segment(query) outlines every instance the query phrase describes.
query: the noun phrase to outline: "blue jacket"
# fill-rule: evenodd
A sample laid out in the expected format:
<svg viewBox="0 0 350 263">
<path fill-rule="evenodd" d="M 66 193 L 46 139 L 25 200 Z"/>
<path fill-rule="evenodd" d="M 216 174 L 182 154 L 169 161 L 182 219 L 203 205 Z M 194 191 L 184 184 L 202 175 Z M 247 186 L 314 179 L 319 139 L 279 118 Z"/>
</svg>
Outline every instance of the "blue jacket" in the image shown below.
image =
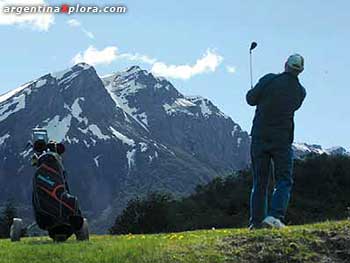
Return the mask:
<svg viewBox="0 0 350 263">
<path fill-rule="evenodd" d="M 256 140 L 261 140 L 277 144 L 289 144 L 293 142 L 294 138 L 294 112 L 300 108 L 306 95 L 306 92 L 304 88 L 300 83 L 297 76 L 290 73 L 285 72 L 280 74 L 268 74 L 261 78 L 255 87 L 248 91 L 246 98 L 248 104 L 252 106 L 256 106 L 256 110 L 251 133 L 253 142 Z"/>
</svg>

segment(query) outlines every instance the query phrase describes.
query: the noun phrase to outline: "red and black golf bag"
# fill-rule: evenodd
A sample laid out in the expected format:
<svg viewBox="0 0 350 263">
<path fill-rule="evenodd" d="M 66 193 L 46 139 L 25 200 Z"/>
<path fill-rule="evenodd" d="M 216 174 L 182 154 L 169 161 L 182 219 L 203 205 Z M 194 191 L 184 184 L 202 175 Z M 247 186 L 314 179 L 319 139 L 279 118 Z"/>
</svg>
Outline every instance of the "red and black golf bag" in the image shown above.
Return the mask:
<svg viewBox="0 0 350 263">
<path fill-rule="evenodd" d="M 63 144 L 50 141 L 46 143 L 45 139 L 35 138 L 33 148 L 35 152 L 32 161 L 32 165 L 36 167 L 36 171 L 33 180 L 33 189 L 32 200 L 36 222 L 41 229 L 48 231 L 50 237 L 57 241 L 63 241 L 67 239 L 74 233 L 76 234 L 78 239 L 84 223 L 84 219 L 80 210 L 77 198 L 70 194 L 66 178 L 66 173 L 63 166 L 61 156 L 65 150 Z"/>
</svg>

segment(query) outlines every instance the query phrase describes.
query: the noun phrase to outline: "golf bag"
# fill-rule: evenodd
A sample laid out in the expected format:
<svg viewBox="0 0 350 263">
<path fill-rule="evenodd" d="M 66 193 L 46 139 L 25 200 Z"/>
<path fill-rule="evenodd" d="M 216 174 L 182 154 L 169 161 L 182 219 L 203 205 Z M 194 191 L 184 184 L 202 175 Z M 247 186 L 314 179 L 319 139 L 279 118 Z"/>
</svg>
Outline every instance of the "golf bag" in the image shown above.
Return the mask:
<svg viewBox="0 0 350 263">
<path fill-rule="evenodd" d="M 35 153 L 32 158 L 32 165 L 36 167 L 36 171 L 33 178 L 33 187 L 32 200 L 35 218 L 38 226 L 42 229 L 48 231 L 50 237 L 57 241 L 64 241 L 70 237 L 74 232 L 79 240 L 88 239 L 80 233 L 83 228 L 85 221 L 80 210 L 77 198 L 70 194 L 65 171 L 62 162 L 61 156 L 65 150 L 63 144 L 54 142 L 47 142 L 47 134 L 45 138 L 45 130 L 39 129 L 35 129 L 33 138 L 34 142 L 33 148 Z M 84 226 L 85 230 L 87 232 L 87 226 Z"/>
</svg>

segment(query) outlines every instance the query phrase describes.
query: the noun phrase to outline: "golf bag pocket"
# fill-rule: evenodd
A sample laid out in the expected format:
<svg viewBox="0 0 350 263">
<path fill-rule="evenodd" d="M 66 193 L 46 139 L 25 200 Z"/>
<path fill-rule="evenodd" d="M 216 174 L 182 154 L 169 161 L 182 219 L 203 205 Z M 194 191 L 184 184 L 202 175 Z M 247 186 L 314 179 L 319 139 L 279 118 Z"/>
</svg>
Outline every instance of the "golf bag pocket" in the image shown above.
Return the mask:
<svg viewBox="0 0 350 263">
<path fill-rule="evenodd" d="M 39 166 L 35 174 L 33 182 L 33 204 L 35 212 L 47 215 L 59 221 L 68 220 L 70 216 L 80 215 L 80 211 L 78 206 L 78 202 L 76 197 L 71 195 L 67 192 L 65 179 L 63 174 L 63 170 L 57 165 L 50 165 L 55 164 L 49 157 L 48 160 L 50 162 L 39 162 Z"/>
</svg>

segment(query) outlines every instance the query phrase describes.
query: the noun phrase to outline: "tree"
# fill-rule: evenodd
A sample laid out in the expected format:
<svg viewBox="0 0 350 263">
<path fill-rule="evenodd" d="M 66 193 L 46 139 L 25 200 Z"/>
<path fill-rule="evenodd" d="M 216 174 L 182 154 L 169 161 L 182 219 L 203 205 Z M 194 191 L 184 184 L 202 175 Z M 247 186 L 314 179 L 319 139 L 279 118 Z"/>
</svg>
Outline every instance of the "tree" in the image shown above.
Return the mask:
<svg viewBox="0 0 350 263">
<path fill-rule="evenodd" d="M 118 216 L 113 227 L 109 230 L 111 234 L 125 234 L 132 233 L 136 234 L 143 233 L 151 233 L 166 232 L 171 230 L 171 220 L 169 210 L 172 199 L 170 195 L 168 194 L 154 192 L 149 194 L 143 198 L 137 198 L 129 201 L 128 205 L 124 210 L 121 215 Z"/>
<path fill-rule="evenodd" d="M 9 238 L 10 234 L 10 228 L 12 224 L 13 220 L 13 218 L 17 217 L 17 210 L 15 206 L 14 201 L 11 199 L 7 201 L 0 217 L 0 238 Z"/>
</svg>

